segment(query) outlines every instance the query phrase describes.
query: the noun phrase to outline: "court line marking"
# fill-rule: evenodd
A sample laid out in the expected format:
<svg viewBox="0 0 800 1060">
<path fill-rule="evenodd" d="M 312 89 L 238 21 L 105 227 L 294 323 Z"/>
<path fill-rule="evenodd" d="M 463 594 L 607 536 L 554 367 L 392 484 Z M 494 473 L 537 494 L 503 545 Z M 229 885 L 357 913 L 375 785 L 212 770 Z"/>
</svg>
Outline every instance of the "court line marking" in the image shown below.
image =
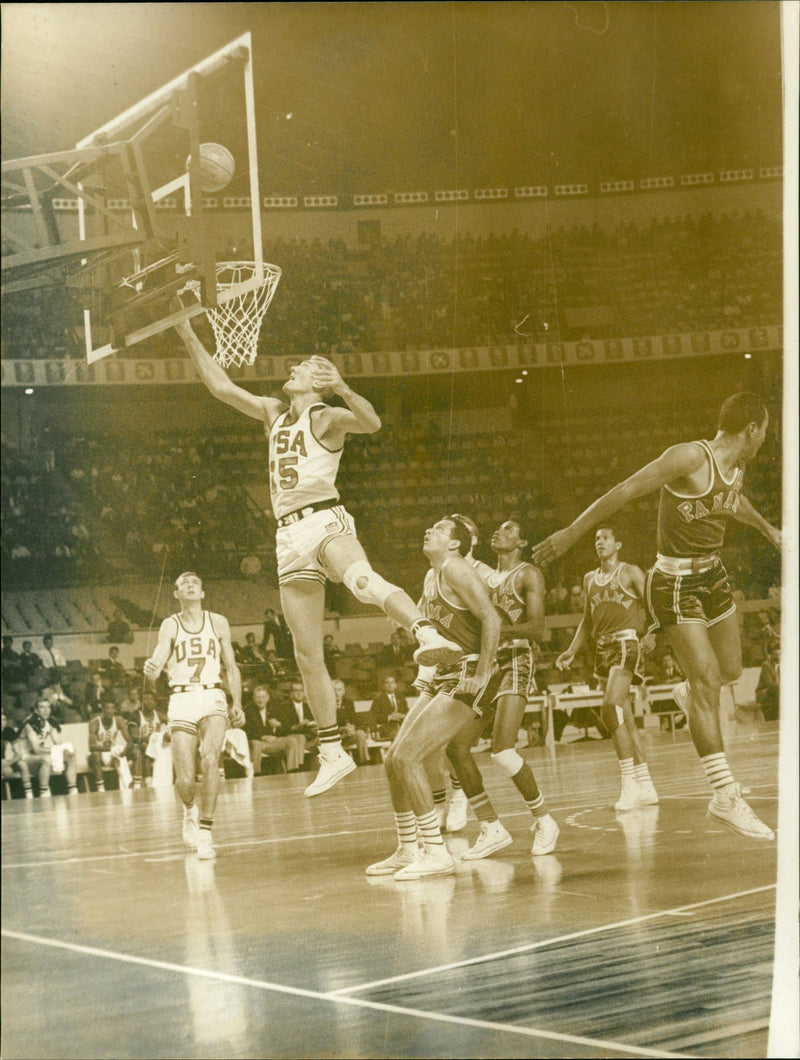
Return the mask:
<svg viewBox="0 0 800 1060">
<path fill-rule="evenodd" d="M 637 925 L 662 917 L 682 915 L 699 908 L 721 902 L 728 901 L 776 889 L 776 883 L 693 903 L 571 933 L 508 949 L 438 966 L 431 967 L 355 986 L 342 988 L 331 992 L 331 996 L 339 996 L 356 991 L 367 990 L 439 973 L 497 960 L 597 934 L 610 930 Z"/>
<path fill-rule="evenodd" d="M 422 1010 L 365 999 L 342 996 L 337 992 L 320 992 L 278 984 L 228 973 L 219 972 L 82 945 L 11 930 L 2 929 L 2 937 L 95 957 L 187 975 L 323 1002 L 347 1005 L 438 1022 L 492 1031 L 498 1031 L 528 1038 L 537 1038 L 614 1051 L 625 1055 L 685 1060 L 693 1054 L 671 1052 L 510 1024 L 493 1022 Z"/>
</svg>

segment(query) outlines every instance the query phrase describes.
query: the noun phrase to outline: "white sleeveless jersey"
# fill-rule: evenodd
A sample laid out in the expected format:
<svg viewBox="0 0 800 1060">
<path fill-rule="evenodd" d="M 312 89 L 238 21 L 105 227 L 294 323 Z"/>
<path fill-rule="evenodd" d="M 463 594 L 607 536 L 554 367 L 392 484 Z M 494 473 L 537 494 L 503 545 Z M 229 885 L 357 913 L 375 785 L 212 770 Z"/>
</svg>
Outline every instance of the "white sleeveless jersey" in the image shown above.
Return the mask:
<svg viewBox="0 0 800 1060">
<path fill-rule="evenodd" d="M 317 403 L 304 410 L 294 422 L 288 422 L 289 410 L 278 416 L 269 431 L 269 466 L 271 499 L 275 517 L 279 518 L 313 503 L 330 499 L 334 504 L 340 498 L 335 484 L 343 448 L 331 451 L 314 437 L 311 422 L 311 413 L 316 409 L 327 407 L 322 403 Z"/>
<path fill-rule="evenodd" d="M 203 623 L 199 632 L 190 632 L 183 625 L 178 615 L 171 616 L 176 626 L 171 652 L 166 665 L 170 686 L 207 685 L 215 685 L 221 683 L 221 647 L 219 639 L 214 629 L 210 611 L 203 611 Z"/>
</svg>

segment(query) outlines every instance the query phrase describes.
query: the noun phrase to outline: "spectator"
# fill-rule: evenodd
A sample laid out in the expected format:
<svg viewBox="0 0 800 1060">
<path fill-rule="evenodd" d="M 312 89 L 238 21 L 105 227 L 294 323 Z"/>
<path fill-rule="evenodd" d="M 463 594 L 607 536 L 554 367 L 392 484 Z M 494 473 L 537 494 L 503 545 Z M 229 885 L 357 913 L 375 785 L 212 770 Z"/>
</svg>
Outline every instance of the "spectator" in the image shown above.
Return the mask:
<svg viewBox="0 0 800 1060">
<path fill-rule="evenodd" d="M 282 736 L 275 735 L 281 727 L 281 722 L 270 714 L 270 690 L 266 684 L 260 684 L 254 688 L 251 702 L 245 706 L 245 732 L 249 741 L 254 774 L 260 773 L 263 757 L 282 752 L 285 753 L 287 772 L 295 772 L 302 767 L 305 755 L 306 738 L 303 733 L 292 733 Z"/>
<path fill-rule="evenodd" d="M 23 785 L 23 792 L 26 799 L 33 799 L 31 779 L 27 759 L 27 745 L 23 737 L 19 720 L 7 717 L 4 711 L 2 717 L 2 776 L 4 780 L 11 779 L 20 779 Z M 23 719 L 21 727 L 25 728 Z"/>
<path fill-rule="evenodd" d="M 779 650 L 781 645 L 781 613 L 776 609 L 769 609 L 761 631 L 761 643 L 763 655 L 763 659 L 767 660 L 772 652 L 777 649 Z"/>
<path fill-rule="evenodd" d="M 84 708 L 87 719 L 89 719 L 100 712 L 106 691 L 102 675 L 97 670 L 91 673 L 90 681 L 86 686 L 84 700 Z"/>
<path fill-rule="evenodd" d="M 292 659 L 294 654 L 292 637 L 282 613 L 277 613 L 272 609 L 267 609 L 265 613 L 264 628 L 262 645 L 265 650 L 269 649 L 271 639 L 273 648 L 281 659 Z"/>
<path fill-rule="evenodd" d="M 118 773 L 120 788 L 130 788 L 133 782 L 128 760 L 128 756 L 134 753 L 127 724 L 124 719 L 116 713 L 116 701 L 111 694 L 107 693 L 102 703 L 100 714 L 91 719 L 88 732 L 89 752 L 89 765 L 95 779 L 96 791 L 105 791 L 104 770 L 113 769 Z"/>
<path fill-rule="evenodd" d="M 79 711 L 73 709 L 73 700 L 68 697 L 59 683 L 54 683 L 42 688 L 40 696 L 47 699 L 51 707 L 50 719 L 52 724 L 59 727 L 63 724 L 74 723 L 84 720 Z"/>
<path fill-rule="evenodd" d="M 395 677 L 387 674 L 382 683 L 382 691 L 377 694 L 373 700 L 370 709 L 370 715 L 372 730 L 383 740 L 394 738 L 404 717 L 408 711 L 408 706 L 406 698 L 403 694 L 397 691 L 397 681 Z"/>
<path fill-rule="evenodd" d="M 276 652 L 272 649 L 268 649 L 265 653 L 265 661 L 264 670 L 266 677 L 268 683 L 273 684 L 279 679 L 286 675 L 286 668 L 278 657 Z"/>
<path fill-rule="evenodd" d="M 304 687 L 302 681 L 296 679 L 291 686 L 289 700 L 281 704 L 277 704 L 270 715 L 280 723 L 276 735 L 302 734 L 306 740 L 306 753 L 316 753 L 318 744 L 317 735 L 317 726 L 312 713 L 305 699 Z"/>
<path fill-rule="evenodd" d="M 119 648 L 115 646 L 111 646 L 108 652 L 108 658 L 101 664 L 106 685 L 110 689 L 125 683 L 127 680 L 127 671 L 123 665 L 119 660 Z"/>
<path fill-rule="evenodd" d="M 38 774 L 39 795 L 44 798 L 51 797 L 49 782 L 51 774 L 66 773 L 69 794 L 77 794 L 77 772 L 74 747 L 71 743 L 64 742 L 56 725 L 50 723 L 50 702 L 43 697 L 37 701 L 34 713 L 28 718 L 24 730 L 24 737 L 27 744 L 27 764 L 30 772 Z"/>
<path fill-rule="evenodd" d="M 2 672 L 2 679 L 4 683 L 17 683 L 21 677 L 21 661 L 20 654 L 13 647 L 13 637 L 9 636 L 3 636 L 2 641 L 2 650 L 0 664 Z"/>
<path fill-rule="evenodd" d="M 20 655 L 20 678 L 23 683 L 30 684 L 31 679 L 42 669 L 43 665 L 41 657 L 32 650 L 32 642 L 27 640 L 22 643 L 22 651 Z"/>
<path fill-rule="evenodd" d="M 780 648 L 773 648 L 762 664 L 756 691 L 756 705 L 761 711 L 765 721 L 773 721 L 778 719 L 779 713 L 780 687 Z"/>
<path fill-rule="evenodd" d="M 46 634 L 43 638 L 43 647 L 39 654 L 45 671 L 48 683 L 59 683 L 63 672 L 66 667 L 66 661 L 63 655 L 59 649 L 55 647 L 52 634 Z"/>
<path fill-rule="evenodd" d="M 244 646 L 239 648 L 236 654 L 237 661 L 241 667 L 260 668 L 265 662 L 265 657 L 260 647 L 256 642 L 256 637 L 254 633 L 250 632 L 246 634 L 246 641 Z"/>
<path fill-rule="evenodd" d="M 133 634 L 121 611 L 117 609 L 108 625 L 107 634 L 108 643 L 117 644 L 122 643 L 129 644 L 133 642 Z"/>
<path fill-rule="evenodd" d="M 343 747 L 350 753 L 355 752 L 355 759 L 360 765 L 369 764 L 368 734 L 365 727 L 369 717 L 365 714 L 360 717 L 356 714 L 354 701 L 345 695 L 346 691 L 344 682 L 339 679 L 333 679 L 333 687 L 336 698 L 337 714 L 337 723 L 340 729 Z"/>
<path fill-rule="evenodd" d="M 684 677 L 671 652 L 666 651 L 659 662 L 656 675 L 658 683 L 670 684 L 682 681 Z"/>
<path fill-rule="evenodd" d="M 391 634 L 390 643 L 378 652 L 377 662 L 379 666 L 398 669 L 410 662 L 414 652 L 406 643 L 401 631 L 396 630 Z"/>
<path fill-rule="evenodd" d="M 323 654 L 326 667 L 331 677 L 335 677 L 338 660 L 342 654 L 341 649 L 335 645 L 333 634 L 326 634 L 323 638 Z"/>
</svg>

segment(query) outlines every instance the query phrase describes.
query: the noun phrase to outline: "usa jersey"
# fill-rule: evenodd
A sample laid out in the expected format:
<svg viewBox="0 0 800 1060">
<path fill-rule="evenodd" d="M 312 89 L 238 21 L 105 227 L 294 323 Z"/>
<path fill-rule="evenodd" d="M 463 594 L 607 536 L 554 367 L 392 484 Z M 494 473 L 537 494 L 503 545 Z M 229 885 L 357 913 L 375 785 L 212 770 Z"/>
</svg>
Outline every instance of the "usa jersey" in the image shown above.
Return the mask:
<svg viewBox="0 0 800 1060">
<path fill-rule="evenodd" d="M 610 575 L 604 573 L 599 568 L 590 574 L 587 589 L 587 596 L 592 622 L 592 629 L 596 639 L 628 629 L 637 630 L 640 619 L 640 607 L 637 598 L 620 583 L 619 574 L 623 564 L 619 564 Z"/>
<path fill-rule="evenodd" d="M 269 432 L 269 468 L 271 500 L 275 517 L 279 518 L 313 503 L 330 499 L 334 503 L 340 498 L 335 483 L 343 448 L 328 450 L 312 433 L 311 415 L 314 410 L 327 407 L 322 403 L 317 403 L 304 410 L 293 423 L 288 421 L 289 409 L 278 416 Z"/>
<path fill-rule="evenodd" d="M 441 584 L 441 572 L 430 568 L 425 578 L 420 606 L 421 613 L 432 622 L 440 632 L 456 643 L 469 655 L 480 651 L 482 626 L 480 620 L 468 609 L 451 601 L 443 592 Z"/>
<path fill-rule="evenodd" d="M 694 557 L 716 552 L 722 547 L 727 522 L 739 507 L 743 476 L 743 469 L 737 468 L 730 479 L 724 478 L 708 441 L 701 440 L 697 443 L 705 450 L 709 484 L 705 491 L 695 497 L 679 494 L 666 485 L 661 487 L 658 514 L 657 543 L 658 553 L 672 557 Z"/>
<path fill-rule="evenodd" d="M 166 665 L 170 686 L 205 685 L 218 685 L 221 680 L 221 647 L 219 639 L 214 629 L 210 611 L 203 611 L 203 623 L 199 632 L 191 632 L 185 629 L 178 615 L 173 615 L 176 627 L 172 648 Z"/>
<path fill-rule="evenodd" d="M 504 624 L 509 625 L 516 625 L 525 623 L 528 617 L 525 601 L 521 598 L 516 589 L 516 576 L 525 567 L 530 565 L 525 562 L 521 562 L 511 570 L 506 572 L 492 571 L 487 578 L 487 586 L 492 604 L 500 614 Z M 511 638 L 505 636 L 502 643 L 507 643 Z"/>
</svg>

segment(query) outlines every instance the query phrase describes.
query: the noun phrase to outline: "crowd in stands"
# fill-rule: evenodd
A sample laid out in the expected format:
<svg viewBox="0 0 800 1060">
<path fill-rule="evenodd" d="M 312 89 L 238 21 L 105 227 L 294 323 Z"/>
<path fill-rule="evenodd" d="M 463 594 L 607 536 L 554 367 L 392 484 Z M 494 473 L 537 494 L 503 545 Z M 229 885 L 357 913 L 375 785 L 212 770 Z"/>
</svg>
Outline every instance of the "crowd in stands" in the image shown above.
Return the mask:
<svg viewBox="0 0 800 1060">
<path fill-rule="evenodd" d="M 480 346 L 519 342 L 518 324 L 524 320 L 530 341 L 630 336 L 776 324 L 782 317 L 781 223 L 755 211 L 655 219 L 647 227 L 625 222 L 612 233 L 595 226 L 558 227 L 539 239 L 519 231 L 483 237 L 465 233 L 447 243 L 432 233 L 379 238 L 355 249 L 338 240 L 277 240 L 265 247 L 265 256 L 283 269 L 283 277 L 260 340 L 264 351 L 279 349 L 283 354 L 333 353 Z M 3 323 L 4 356 L 15 358 L 81 358 L 84 354 L 80 314 L 61 288 L 26 293 L 9 300 Z M 137 356 L 176 355 L 174 345 L 162 337 L 134 348 Z M 220 259 L 253 255 L 249 247 L 219 247 Z"/>
<path fill-rule="evenodd" d="M 2 443 L 2 555 L 6 588 L 106 583 L 124 577 L 158 577 L 166 550 L 186 569 L 201 569 L 207 577 L 247 577 L 256 572 L 275 578 L 274 525 L 247 488 L 264 490 L 264 440 L 257 423 L 249 433 L 238 428 L 206 438 L 189 428 L 153 437 L 68 435 L 53 442 L 49 470 L 44 469 L 40 454 Z M 594 417 L 554 418 L 508 431 L 492 431 L 460 437 L 454 445 L 441 443 L 430 426 L 403 428 L 389 421 L 375 436 L 352 436 L 341 464 L 338 487 L 374 563 L 415 595 L 425 566 L 421 549 L 422 533 L 444 508 L 473 513 L 485 536 L 513 513 L 536 541 L 568 521 L 591 500 L 682 435 L 702 436 L 708 425 L 704 410 L 670 407 L 642 410 L 634 417 L 625 412 L 595 411 Z M 746 598 L 764 598 L 780 578 L 780 556 L 761 538 L 732 526 L 725 558 L 737 590 Z M 780 522 L 781 464 L 779 443 L 771 436 L 748 474 L 747 495 L 770 522 Z M 655 496 L 630 505 L 623 515 L 626 557 L 646 568 L 652 563 Z M 579 605 L 582 556 L 573 552 L 546 571 L 553 612 L 571 612 Z M 780 438 L 779 411 L 775 411 L 772 432 Z"/>
</svg>

